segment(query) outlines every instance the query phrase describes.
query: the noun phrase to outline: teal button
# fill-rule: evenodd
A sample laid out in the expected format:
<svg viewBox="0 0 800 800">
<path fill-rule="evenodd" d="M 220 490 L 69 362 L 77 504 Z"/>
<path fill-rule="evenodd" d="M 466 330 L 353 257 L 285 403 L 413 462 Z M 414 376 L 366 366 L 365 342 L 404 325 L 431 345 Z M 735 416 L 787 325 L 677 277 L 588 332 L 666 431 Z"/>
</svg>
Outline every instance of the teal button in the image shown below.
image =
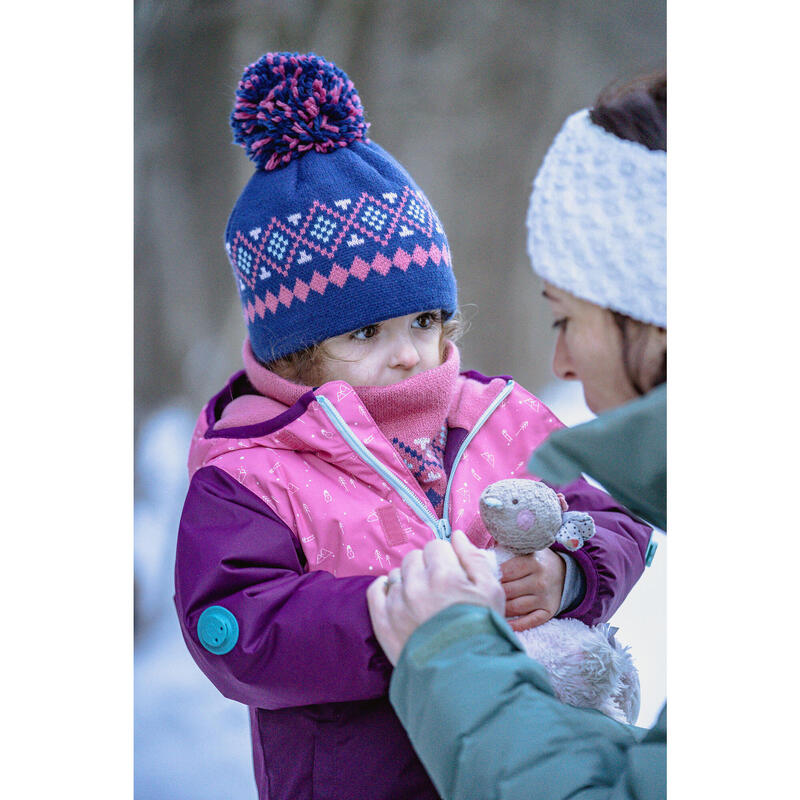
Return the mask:
<svg viewBox="0 0 800 800">
<path fill-rule="evenodd" d="M 659 545 L 651 537 L 645 555 L 645 566 L 648 567 L 650 566 L 652 562 L 657 549 Z"/>
<path fill-rule="evenodd" d="M 205 649 L 212 653 L 220 655 L 227 653 L 234 647 L 238 639 L 239 633 L 238 623 L 234 615 L 223 606 L 210 606 L 202 612 L 198 621 L 197 631 L 200 642 Z"/>
</svg>

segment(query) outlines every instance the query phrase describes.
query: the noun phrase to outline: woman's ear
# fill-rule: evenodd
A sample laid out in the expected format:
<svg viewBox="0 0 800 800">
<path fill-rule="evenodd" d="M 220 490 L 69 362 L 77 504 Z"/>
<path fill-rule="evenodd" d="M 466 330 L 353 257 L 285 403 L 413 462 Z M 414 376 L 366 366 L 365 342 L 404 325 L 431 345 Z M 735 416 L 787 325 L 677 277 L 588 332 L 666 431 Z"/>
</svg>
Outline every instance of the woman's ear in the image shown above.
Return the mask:
<svg viewBox="0 0 800 800">
<path fill-rule="evenodd" d="M 663 380 L 666 361 L 667 341 L 667 330 L 653 325 L 647 325 L 643 362 L 644 366 L 643 375 L 646 381 L 645 390 L 648 391 Z"/>
</svg>

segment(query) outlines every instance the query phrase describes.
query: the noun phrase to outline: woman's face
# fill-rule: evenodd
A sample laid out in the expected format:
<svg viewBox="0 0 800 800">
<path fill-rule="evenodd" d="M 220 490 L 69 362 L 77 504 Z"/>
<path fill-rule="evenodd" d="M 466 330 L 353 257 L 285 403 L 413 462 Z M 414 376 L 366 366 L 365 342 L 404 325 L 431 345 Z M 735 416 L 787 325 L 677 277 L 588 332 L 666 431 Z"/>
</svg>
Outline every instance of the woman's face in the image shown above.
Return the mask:
<svg viewBox="0 0 800 800">
<path fill-rule="evenodd" d="M 558 331 L 553 360 L 553 370 L 556 376 L 565 380 L 578 380 L 582 382 L 586 405 L 596 414 L 635 399 L 638 395 L 626 373 L 622 352 L 623 348 L 622 334 L 608 309 L 578 298 L 565 291 L 545 282 L 544 297 L 548 300 L 554 319 L 553 327 Z"/>
</svg>

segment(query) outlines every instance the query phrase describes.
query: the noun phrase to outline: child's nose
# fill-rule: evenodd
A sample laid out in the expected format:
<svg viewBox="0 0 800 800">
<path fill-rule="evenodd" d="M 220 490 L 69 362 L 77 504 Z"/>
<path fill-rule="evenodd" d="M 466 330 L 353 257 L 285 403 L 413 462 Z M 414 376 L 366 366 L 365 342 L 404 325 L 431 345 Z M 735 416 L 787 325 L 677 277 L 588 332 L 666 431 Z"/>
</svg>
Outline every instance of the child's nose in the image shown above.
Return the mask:
<svg viewBox="0 0 800 800">
<path fill-rule="evenodd" d="M 391 357 L 391 366 L 410 369 L 417 365 L 420 360 L 420 355 L 414 343 L 410 337 L 400 337 L 394 344 Z"/>
</svg>

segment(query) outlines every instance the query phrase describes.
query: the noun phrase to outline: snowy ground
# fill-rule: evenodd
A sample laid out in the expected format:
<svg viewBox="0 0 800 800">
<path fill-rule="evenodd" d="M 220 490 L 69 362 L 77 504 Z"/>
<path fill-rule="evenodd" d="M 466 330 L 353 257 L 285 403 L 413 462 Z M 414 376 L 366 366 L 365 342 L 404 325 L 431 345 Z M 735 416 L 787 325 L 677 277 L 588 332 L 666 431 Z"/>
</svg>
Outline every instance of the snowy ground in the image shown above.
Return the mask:
<svg viewBox="0 0 800 800">
<path fill-rule="evenodd" d="M 185 459 L 195 417 L 186 411 L 170 407 L 148 419 L 137 446 L 137 497 L 135 507 L 135 567 L 137 618 L 135 656 L 134 759 L 136 800 L 220 800 L 257 798 L 252 770 L 247 709 L 219 694 L 192 661 L 184 645 L 172 603 L 174 554 L 178 520 L 187 485 Z M 655 560 L 611 621 L 620 628 L 617 639 L 630 646 L 640 671 L 642 702 L 639 725 L 649 726 L 656 717 L 665 697 L 665 597 L 666 541 L 661 534 Z M 580 386 L 559 383 L 550 386 L 540 397 L 566 424 L 577 424 L 590 416 L 581 399 Z"/>
</svg>

